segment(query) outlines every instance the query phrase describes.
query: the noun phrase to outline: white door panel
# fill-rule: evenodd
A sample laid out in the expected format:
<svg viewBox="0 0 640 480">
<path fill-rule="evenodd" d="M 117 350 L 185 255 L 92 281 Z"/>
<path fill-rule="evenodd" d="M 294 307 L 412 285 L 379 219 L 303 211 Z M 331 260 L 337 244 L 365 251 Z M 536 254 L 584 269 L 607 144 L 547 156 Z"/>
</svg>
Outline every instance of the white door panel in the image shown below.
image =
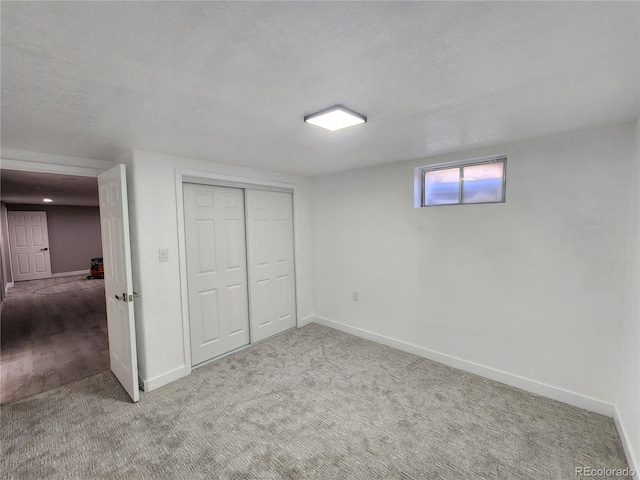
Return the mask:
<svg viewBox="0 0 640 480">
<path fill-rule="evenodd" d="M 244 195 L 241 189 L 191 184 L 184 184 L 183 192 L 184 198 L 186 251 L 192 365 L 197 365 L 249 343 L 249 328 L 244 203 Z"/>
<path fill-rule="evenodd" d="M 132 279 L 128 208 L 125 165 L 119 165 L 98 176 L 100 212 L 103 252 L 105 287 L 110 358 L 111 369 L 134 402 L 139 400 L 138 373 L 133 300 L 134 296 Z"/>
<path fill-rule="evenodd" d="M 51 268 L 47 222 L 46 212 L 42 211 L 7 211 L 10 247 L 13 269 L 13 277 L 15 281 L 51 278 Z"/>
<path fill-rule="evenodd" d="M 253 190 L 246 190 L 247 208 L 247 238 L 249 265 L 249 287 L 251 302 L 251 333 L 253 343 L 296 326 L 295 290 L 292 195 L 288 193 Z"/>
</svg>

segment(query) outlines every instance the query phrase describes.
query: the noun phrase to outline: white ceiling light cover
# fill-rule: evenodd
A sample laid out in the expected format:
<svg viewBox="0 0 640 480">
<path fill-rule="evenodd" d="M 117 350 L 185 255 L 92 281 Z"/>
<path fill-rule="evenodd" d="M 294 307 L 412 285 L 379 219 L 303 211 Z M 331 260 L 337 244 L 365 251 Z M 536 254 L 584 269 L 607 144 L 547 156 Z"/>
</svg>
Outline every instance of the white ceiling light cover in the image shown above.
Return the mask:
<svg viewBox="0 0 640 480">
<path fill-rule="evenodd" d="M 304 117 L 305 122 L 324 128 L 331 131 L 335 131 L 356 125 L 366 123 L 368 118 L 341 105 L 337 105 L 321 111 Z"/>
</svg>

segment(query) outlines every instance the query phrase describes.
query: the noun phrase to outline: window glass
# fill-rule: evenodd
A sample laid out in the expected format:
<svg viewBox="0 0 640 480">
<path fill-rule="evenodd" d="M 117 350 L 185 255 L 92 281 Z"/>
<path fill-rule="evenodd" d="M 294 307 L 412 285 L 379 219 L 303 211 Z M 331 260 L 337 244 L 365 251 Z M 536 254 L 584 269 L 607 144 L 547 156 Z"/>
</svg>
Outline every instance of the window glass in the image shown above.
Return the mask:
<svg viewBox="0 0 640 480">
<path fill-rule="evenodd" d="M 454 168 L 452 169 L 445 169 L 425 172 L 424 179 L 424 205 L 437 205 L 456 204 L 460 203 L 459 196 L 459 184 L 460 168 Z"/>
<path fill-rule="evenodd" d="M 468 166 L 462 168 L 463 173 L 462 194 L 462 203 L 478 203 L 503 202 L 503 182 L 504 164 L 503 162 L 485 164 Z"/>
<path fill-rule="evenodd" d="M 415 168 L 415 174 L 414 207 L 422 207 L 444 205 L 493 203 L 504 203 L 506 188 L 506 166 L 507 158 L 503 156 L 496 156 L 431 165 Z"/>
</svg>

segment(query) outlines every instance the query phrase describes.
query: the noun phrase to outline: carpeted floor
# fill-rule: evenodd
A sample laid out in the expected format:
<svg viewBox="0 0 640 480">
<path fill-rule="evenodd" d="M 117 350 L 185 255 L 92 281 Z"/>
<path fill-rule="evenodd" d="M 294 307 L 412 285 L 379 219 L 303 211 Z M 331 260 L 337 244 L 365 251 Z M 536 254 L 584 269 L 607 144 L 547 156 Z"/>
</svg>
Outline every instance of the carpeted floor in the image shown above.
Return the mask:
<svg viewBox="0 0 640 480">
<path fill-rule="evenodd" d="M 85 275 L 70 276 L 18 282 L 11 288 L 3 303 L 2 317 L 0 321 L 0 404 L 7 404 L 110 369 L 104 286 L 104 280 L 88 280 Z"/>
<path fill-rule="evenodd" d="M 144 479 L 148 478 L 175 479 L 315 478 L 330 479 L 575 479 L 575 467 L 622 468 L 626 466 L 622 446 L 611 419 L 556 402 L 315 324 L 270 339 L 196 370 L 190 376 L 149 393 L 143 393 L 139 404 L 132 404 L 111 373 L 103 373 L 0 408 L 3 469 L 4 478 L 27 479 Z"/>
</svg>

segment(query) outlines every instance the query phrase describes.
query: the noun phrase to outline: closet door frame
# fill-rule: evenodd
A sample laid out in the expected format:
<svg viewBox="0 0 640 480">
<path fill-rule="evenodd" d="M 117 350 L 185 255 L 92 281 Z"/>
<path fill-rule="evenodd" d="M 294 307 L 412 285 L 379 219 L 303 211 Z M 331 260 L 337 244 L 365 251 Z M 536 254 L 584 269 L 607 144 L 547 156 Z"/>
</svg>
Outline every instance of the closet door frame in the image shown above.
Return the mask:
<svg viewBox="0 0 640 480">
<path fill-rule="evenodd" d="M 296 317 L 296 326 L 299 326 L 299 305 L 297 292 L 299 291 L 299 277 L 297 257 L 298 249 L 298 234 L 295 223 L 296 207 L 296 190 L 297 186 L 293 184 L 236 176 L 185 169 L 175 169 L 175 175 L 178 231 L 178 246 L 180 275 L 183 335 L 185 375 L 189 375 L 192 371 L 188 291 L 188 282 L 186 252 L 185 217 L 183 194 L 183 184 L 188 183 L 245 189 L 274 191 L 292 194 L 293 213 L 292 224 L 293 231 Z M 250 345 L 255 343 L 252 335 L 250 335 Z M 215 359 L 225 356 L 221 355 Z"/>
</svg>

